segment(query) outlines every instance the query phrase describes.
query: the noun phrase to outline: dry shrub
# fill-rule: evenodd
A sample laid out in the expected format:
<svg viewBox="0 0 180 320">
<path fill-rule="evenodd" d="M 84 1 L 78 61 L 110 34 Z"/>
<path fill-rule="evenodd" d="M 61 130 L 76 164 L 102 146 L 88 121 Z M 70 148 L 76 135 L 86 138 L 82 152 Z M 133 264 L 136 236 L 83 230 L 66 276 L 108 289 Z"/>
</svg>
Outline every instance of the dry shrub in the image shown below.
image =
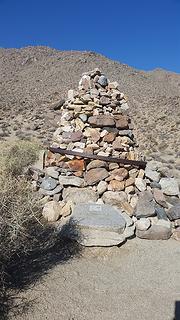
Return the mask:
<svg viewBox="0 0 180 320">
<path fill-rule="evenodd" d="M 8 281 L 7 266 L 13 261 L 12 257 L 19 251 L 27 252 L 30 248 L 29 230 L 29 226 L 38 223 L 39 209 L 38 199 L 32 190 L 31 183 L 23 173 L 25 168 L 37 159 L 39 146 L 33 143 L 22 141 L 18 141 L 10 144 L 6 142 L 1 144 L 0 153 L 0 312 L 5 312 L 6 307 L 5 302 L 7 291 L 6 291 L 9 286 Z"/>
<path fill-rule="evenodd" d="M 0 319 L 7 319 L 9 316 L 9 312 L 23 312 L 27 305 L 22 303 L 15 307 L 13 295 L 19 290 L 26 288 L 37 280 L 57 263 L 63 263 L 75 256 L 79 254 L 80 248 L 74 241 L 67 241 L 56 232 L 53 226 L 42 223 L 41 218 L 41 210 L 38 199 L 37 193 L 32 191 L 31 182 L 25 172 L 27 167 L 36 160 L 39 147 L 33 143 L 21 141 L 23 142 L 16 142 L 10 145 L 3 143 L 0 150 L 0 245 Z M 29 301 L 25 302 L 29 305 Z"/>
</svg>

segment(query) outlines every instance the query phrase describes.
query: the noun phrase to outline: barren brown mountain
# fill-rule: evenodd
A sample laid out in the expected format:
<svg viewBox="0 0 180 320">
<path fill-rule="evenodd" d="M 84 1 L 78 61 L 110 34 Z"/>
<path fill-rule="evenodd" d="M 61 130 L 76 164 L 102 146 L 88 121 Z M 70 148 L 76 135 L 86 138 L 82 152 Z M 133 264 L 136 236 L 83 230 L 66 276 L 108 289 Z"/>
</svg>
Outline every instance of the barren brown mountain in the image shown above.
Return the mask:
<svg viewBox="0 0 180 320">
<path fill-rule="evenodd" d="M 121 63 L 113 61 L 101 55 L 91 52 L 67 51 L 59 51 L 46 47 L 27 47 L 20 49 L 0 49 L 0 107 L 1 111 L 0 120 L 0 135 L 1 139 L 7 139 L 11 137 L 29 138 L 36 137 L 46 144 L 51 141 L 52 134 L 55 130 L 57 121 L 60 115 L 60 111 L 54 111 L 52 107 L 53 103 L 65 97 L 68 89 L 76 87 L 82 73 L 88 71 L 97 67 L 103 71 L 111 81 L 118 80 L 123 92 L 127 95 L 136 130 L 137 138 L 141 149 L 147 155 L 167 163 L 170 167 L 178 169 L 180 165 L 178 158 L 180 151 L 179 147 L 180 135 L 178 127 L 180 123 L 180 75 L 174 73 L 159 69 L 148 72 L 140 71 Z"/>
</svg>

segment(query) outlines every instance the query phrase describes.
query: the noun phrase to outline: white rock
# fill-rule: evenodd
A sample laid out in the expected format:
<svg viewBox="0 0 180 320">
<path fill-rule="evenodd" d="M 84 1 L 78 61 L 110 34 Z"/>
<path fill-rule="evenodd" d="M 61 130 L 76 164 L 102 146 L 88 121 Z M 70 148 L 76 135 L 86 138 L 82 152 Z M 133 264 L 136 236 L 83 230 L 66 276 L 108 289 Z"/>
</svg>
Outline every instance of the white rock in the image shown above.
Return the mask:
<svg viewBox="0 0 180 320">
<path fill-rule="evenodd" d="M 44 206 L 42 214 L 45 219 L 49 222 L 54 222 L 58 220 L 61 215 L 61 206 L 57 203 L 59 202 L 53 201 L 49 201 L 51 202 L 47 202 Z"/>
<path fill-rule="evenodd" d="M 135 224 L 137 229 L 143 231 L 147 230 L 150 226 L 151 224 L 149 219 L 147 218 L 141 218 L 141 219 L 136 221 Z"/>
<path fill-rule="evenodd" d="M 151 180 L 157 182 L 159 182 L 160 178 L 160 173 L 156 171 L 154 171 L 148 168 L 146 168 L 145 172 L 145 176 Z"/>
<path fill-rule="evenodd" d="M 135 185 L 138 189 L 140 192 L 141 190 L 141 192 L 146 190 L 146 184 L 145 180 L 144 180 L 141 178 L 135 178 Z"/>
<path fill-rule="evenodd" d="M 99 195 L 102 195 L 107 189 L 108 185 L 106 181 L 100 181 L 98 185 L 97 186 L 97 191 Z"/>
<path fill-rule="evenodd" d="M 172 195 L 176 196 L 174 195 L 179 195 L 179 188 L 177 180 L 176 180 L 173 178 L 161 178 L 160 183 L 162 190 L 164 194 L 174 196 Z"/>
</svg>

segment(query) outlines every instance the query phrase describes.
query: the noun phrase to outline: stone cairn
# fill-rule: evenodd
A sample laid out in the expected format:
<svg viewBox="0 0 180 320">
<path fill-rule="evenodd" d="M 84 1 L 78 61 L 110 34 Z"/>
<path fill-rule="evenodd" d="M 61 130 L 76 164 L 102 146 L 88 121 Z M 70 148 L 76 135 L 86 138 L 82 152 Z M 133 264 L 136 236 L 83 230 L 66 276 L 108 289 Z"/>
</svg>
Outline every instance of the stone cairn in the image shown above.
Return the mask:
<svg viewBox="0 0 180 320">
<path fill-rule="evenodd" d="M 118 82 L 110 82 L 107 78 L 98 68 L 83 75 L 79 83 L 78 90 L 68 90 L 68 99 L 60 104 L 61 119 L 58 128 L 54 133 L 52 145 L 45 158 L 45 164 L 43 170 L 36 175 L 36 185 L 42 197 L 43 211 L 44 218 L 49 221 L 60 221 L 59 225 L 72 222 L 81 232 L 82 236 L 79 242 L 85 245 L 116 245 L 121 243 L 129 237 L 137 236 L 146 239 L 168 239 L 172 236 L 178 240 L 180 236 L 180 210 L 179 189 L 177 181 L 165 174 L 162 163 L 155 161 L 149 161 L 143 169 L 141 165 L 142 155 L 138 153 L 138 146 L 134 138 L 133 127 L 128 112 L 129 107 L 125 96 L 121 91 Z M 117 159 L 131 160 L 131 162 L 119 163 Z"/>
</svg>

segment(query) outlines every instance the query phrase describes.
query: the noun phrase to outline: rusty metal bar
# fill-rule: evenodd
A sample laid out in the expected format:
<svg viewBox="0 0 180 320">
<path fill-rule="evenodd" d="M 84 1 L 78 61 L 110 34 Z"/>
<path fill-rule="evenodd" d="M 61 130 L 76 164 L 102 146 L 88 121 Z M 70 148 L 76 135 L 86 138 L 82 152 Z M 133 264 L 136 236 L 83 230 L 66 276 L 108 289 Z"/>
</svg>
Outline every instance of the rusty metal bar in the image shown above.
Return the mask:
<svg viewBox="0 0 180 320">
<path fill-rule="evenodd" d="M 49 149 L 52 153 L 56 153 L 64 155 L 70 155 L 77 156 L 83 158 L 91 159 L 100 160 L 108 162 L 112 162 L 124 164 L 145 168 L 147 162 L 139 160 L 132 160 L 124 159 L 113 157 L 109 157 L 97 155 L 85 153 L 83 152 L 77 152 L 75 151 L 58 148 L 56 148 L 50 147 Z"/>
</svg>

